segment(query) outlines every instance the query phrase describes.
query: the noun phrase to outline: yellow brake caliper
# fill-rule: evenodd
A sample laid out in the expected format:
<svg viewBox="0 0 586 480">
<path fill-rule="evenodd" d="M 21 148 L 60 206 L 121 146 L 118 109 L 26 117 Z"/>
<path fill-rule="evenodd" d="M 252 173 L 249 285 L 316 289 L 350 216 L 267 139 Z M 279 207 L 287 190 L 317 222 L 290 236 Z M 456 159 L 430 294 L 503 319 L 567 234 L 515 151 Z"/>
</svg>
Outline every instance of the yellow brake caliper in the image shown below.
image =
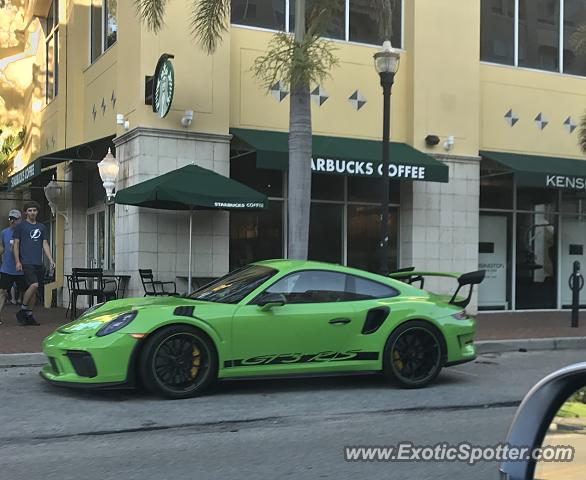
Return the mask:
<svg viewBox="0 0 586 480">
<path fill-rule="evenodd" d="M 400 371 L 403 369 L 403 363 L 400 356 L 399 352 L 395 350 L 393 353 L 393 362 L 397 370 Z"/>
<path fill-rule="evenodd" d="M 192 365 L 190 373 L 191 373 L 191 378 L 194 379 L 197 375 L 199 369 L 200 363 L 200 352 L 194 345 L 192 352 Z"/>
</svg>

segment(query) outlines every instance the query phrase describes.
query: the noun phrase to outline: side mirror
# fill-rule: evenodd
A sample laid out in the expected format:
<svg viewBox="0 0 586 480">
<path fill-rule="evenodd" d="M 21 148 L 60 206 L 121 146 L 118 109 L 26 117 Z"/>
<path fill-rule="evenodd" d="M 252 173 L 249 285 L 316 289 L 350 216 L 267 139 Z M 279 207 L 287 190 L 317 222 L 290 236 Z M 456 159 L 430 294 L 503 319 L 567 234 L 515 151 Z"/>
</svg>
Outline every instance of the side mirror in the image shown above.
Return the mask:
<svg viewBox="0 0 586 480">
<path fill-rule="evenodd" d="M 554 372 L 537 383 L 525 397 L 517 411 L 510 428 L 506 443 L 511 447 L 517 447 L 517 450 L 529 448 L 530 452 L 537 453 L 538 458 L 506 459 L 500 465 L 501 478 L 509 480 L 548 480 L 552 479 L 561 480 L 575 478 L 582 475 L 582 466 L 579 461 L 572 463 L 575 457 L 579 458 L 583 457 L 585 448 L 582 439 L 586 429 L 586 362 L 572 365 Z"/>
<path fill-rule="evenodd" d="M 280 294 L 270 293 L 263 296 L 257 303 L 257 304 L 262 311 L 267 311 L 274 307 L 283 306 L 286 304 L 286 299 L 284 295 Z"/>
</svg>

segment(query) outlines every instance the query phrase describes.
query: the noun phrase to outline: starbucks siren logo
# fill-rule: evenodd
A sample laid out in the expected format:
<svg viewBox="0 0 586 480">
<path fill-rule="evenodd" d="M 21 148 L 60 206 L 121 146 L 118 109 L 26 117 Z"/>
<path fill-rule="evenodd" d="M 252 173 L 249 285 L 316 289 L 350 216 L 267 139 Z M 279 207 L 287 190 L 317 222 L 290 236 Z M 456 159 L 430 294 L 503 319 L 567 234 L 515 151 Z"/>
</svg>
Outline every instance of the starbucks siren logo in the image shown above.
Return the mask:
<svg viewBox="0 0 586 480">
<path fill-rule="evenodd" d="M 160 118 L 164 118 L 169 112 L 173 98 L 174 88 L 174 71 L 173 66 L 169 58 L 167 58 L 160 64 L 155 77 L 153 110 L 157 112 Z"/>
</svg>

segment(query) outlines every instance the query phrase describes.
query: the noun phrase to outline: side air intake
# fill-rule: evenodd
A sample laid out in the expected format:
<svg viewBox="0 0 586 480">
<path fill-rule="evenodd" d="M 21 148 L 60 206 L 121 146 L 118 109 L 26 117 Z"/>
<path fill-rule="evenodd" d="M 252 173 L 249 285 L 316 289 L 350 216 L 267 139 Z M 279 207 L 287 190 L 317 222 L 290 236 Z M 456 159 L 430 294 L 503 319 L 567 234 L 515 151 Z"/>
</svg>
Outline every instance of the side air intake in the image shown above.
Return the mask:
<svg viewBox="0 0 586 480">
<path fill-rule="evenodd" d="M 378 307 L 368 311 L 361 333 L 366 335 L 371 334 L 377 331 L 382 325 L 388 316 L 390 312 L 390 307 Z"/>
</svg>

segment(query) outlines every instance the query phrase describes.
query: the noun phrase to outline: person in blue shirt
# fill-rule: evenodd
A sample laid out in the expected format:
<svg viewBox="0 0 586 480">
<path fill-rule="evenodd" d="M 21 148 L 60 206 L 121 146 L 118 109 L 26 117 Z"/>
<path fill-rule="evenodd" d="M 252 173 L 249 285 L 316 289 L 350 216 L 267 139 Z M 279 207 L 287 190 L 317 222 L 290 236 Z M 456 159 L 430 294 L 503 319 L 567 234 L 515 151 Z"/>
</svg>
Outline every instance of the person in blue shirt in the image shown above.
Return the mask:
<svg viewBox="0 0 586 480">
<path fill-rule="evenodd" d="M 21 220 L 21 212 L 18 210 L 11 210 L 8 215 L 9 226 L 0 232 L 0 254 L 2 262 L 0 268 L 0 324 L 1 322 L 1 313 L 11 289 L 15 283 L 19 291 L 24 291 L 25 286 L 24 281 L 24 275 L 22 271 L 17 271 L 13 250 L 13 232 L 17 225 Z"/>
<path fill-rule="evenodd" d="M 33 316 L 32 311 L 39 286 L 44 280 L 43 252 L 50 263 L 50 268 L 54 269 L 55 265 L 47 238 L 45 226 L 37 221 L 37 217 L 40 208 L 37 202 L 29 201 L 24 206 L 25 219 L 16 226 L 13 233 L 14 256 L 17 272 L 23 272 L 27 288 L 24 294 L 21 308 L 17 315 L 17 321 L 22 325 L 40 325 Z"/>
</svg>

